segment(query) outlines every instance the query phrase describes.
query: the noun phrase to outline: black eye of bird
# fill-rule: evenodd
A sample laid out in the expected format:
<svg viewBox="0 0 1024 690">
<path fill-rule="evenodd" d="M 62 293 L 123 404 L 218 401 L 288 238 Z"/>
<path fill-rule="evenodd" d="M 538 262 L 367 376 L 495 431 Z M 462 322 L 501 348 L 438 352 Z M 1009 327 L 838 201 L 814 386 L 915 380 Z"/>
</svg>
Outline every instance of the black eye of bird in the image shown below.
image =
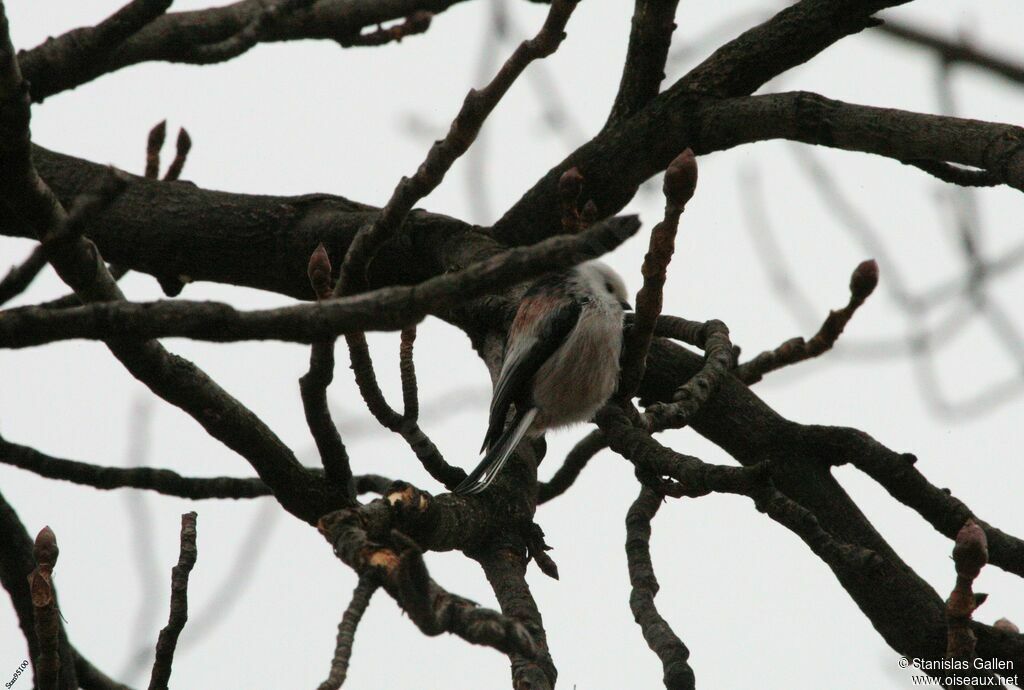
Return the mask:
<svg viewBox="0 0 1024 690">
<path fill-rule="evenodd" d="M 614 290 L 613 286 L 610 282 L 606 282 L 605 285 L 606 290 L 610 293 L 614 295 Z"/>
</svg>

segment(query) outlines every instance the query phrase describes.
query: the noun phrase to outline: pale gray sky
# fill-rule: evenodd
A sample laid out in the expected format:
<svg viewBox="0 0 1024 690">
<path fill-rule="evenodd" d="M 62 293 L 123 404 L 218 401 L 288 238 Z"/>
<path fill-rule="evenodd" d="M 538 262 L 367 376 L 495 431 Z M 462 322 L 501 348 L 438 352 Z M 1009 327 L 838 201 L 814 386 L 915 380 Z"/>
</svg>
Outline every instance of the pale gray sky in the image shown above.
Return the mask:
<svg viewBox="0 0 1024 690">
<path fill-rule="evenodd" d="M 489 5 L 476 0 L 439 15 L 428 33 L 383 48 L 342 50 L 326 41 L 262 45 L 230 63 L 205 67 L 145 63 L 49 99 L 33 111 L 33 140 L 49 148 L 141 173 L 147 131 L 159 120 L 188 128 L 195 143 L 183 176 L 204 187 L 251 193 L 333 193 L 380 205 L 401 175 L 412 172 L 478 77 Z M 69 634 L 78 648 L 103 670 L 118 677 L 140 647 L 151 649 L 166 618 L 170 568 L 176 560 L 179 515 L 190 508 L 199 512 L 199 560 L 189 585 L 192 617 L 181 638 L 171 683 L 179 687 L 313 688 L 327 675 L 337 623 L 356 579 L 314 530 L 257 502 L 201 502 L 87 489 L 0 466 L 0 486 L 32 533 L 49 523 L 62 549 L 55 575 Z M 907 358 L 856 359 L 856 343 L 906 336 L 908 326 L 890 293 L 895 268 L 913 291 L 962 272 L 941 183 L 896 162 L 860 154 L 813 150 L 885 240 L 880 289 L 855 318 L 834 354 L 769 377 L 756 391 L 781 413 L 799 422 L 849 425 L 863 429 L 894 449 L 917 453 L 922 471 L 1002 529 L 1021 535 L 1019 429 L 1024 402 L 1017 394 L 986 414 L 958 421 L 929 409 Z M 822 563 L 795 537 L 754 510 L 748 499 L 713 496 L 667 504 L 654 522 L 653 559 L 662 587 L 656 603 L 688 646 L 699 686 L 725 689 L 759 687 L 910 688 L 910 677 Z M 858 245 L 808 184 L 791 144 L 773 142 L 701 157 L 699 190 L 685 213 L 666 291 L 666 312 L 725 321 L 748 355 L 810 330 L 795 320 L 770 286 L 744 218 L 753 201 L 743 176 L 762 178 L 768 214 L 796 282 L 809 294 L 819 318 L 846 302 L 849 271 L 877 251 Z M 562 577 L 552 582 L 531 566 L 529 578 L 547 627 L 561 687 L 594 690 L 660 686 L 661 669 L 629 614 L 623 522 L 637 487 L 627 462 L 604 452 L 570 492 L 537 512 Z M 536 84 L 523 77 L 485 126 L 487 165 L 484 181 L 496 215 L 603 122 L 617 86 L 633 3 L 585 0 L 572 17 L 564 46 L 542 65 L 581 132 L 558 135 L 545 126 Z M 112 465 L 128 464 L 129 422 L 144 391 L 98 343 L 67 342 L 29 350 L 0 351 L 0 428 L 6 437 L 54 455 Z M 359 629 L 347 688 L 467 689 L 507 686 L 507 659 L 452 637 L 425 638 L 385 595 L 377 595 Z M 928 54 L 867 33 L 846 39 L 768 88 L 813 90 L 841 100 L 935 112 L 935 67 Z M 169 340 L 168 348 L 193 359 L 258 414 L 310 463 L 315 462 L 295 383 L 307 366 L 307 348 L 275 343 L 220 345 Z M 417 362 L 424 408 L 436 399 L 453 409 L 423 424 L 452 463 L 471 468 L 485 427 L 489 380 L 462 333 L 433 319 L 421 326 Z M 853 469 L 836 472 L 881 533 L 944 596 L 954 584 L 949 542 Z M 150 463 L 193 475 L 249 475 L 249 466 L 177 410 L 153 399 Z M 378 431 L 359 399 L 339 349 L 339 373 L 329 394 L 347 424 L 363 427 L 346 437 L 356 469 L 407 479 L 428 491 L 439 491 L 400 439 Z M 890 14 L 951 34 L 963 28 L 978 43 L 1024 60 L 1018 37 L 1024 13 L 1019 3 L 921 0 Z M 1020 371 L 981 322 L 975 321 L 934 358 L 942 394 L 955 404 Z M 119 1 L 8 2 L 14 44 L 20 48 L 108 15 Z M 966 67 L 955 72 L 960 115 L 1011 123 L 1024 122 L 1024 91 Z M 991 258 L 1020 241 L 1020 192 L 1001 188 L 979 192 L 983 253 Z M 769 13 L 771 2 L 681 2 L 676 47 L 731 18 Z M 460 555 L 430 554 L 426 559 L 437 582 L 488 606 L 495 603 L 480 570 Z M 1024 588 L 1017 579 L 989 566 L 976 587 L 992 594 L 976 618 L 1024 620 Z M 472 219 L 463 160 L 423 207 Z M 7 597 L 0 597 L 0 676 L 15 669 L 27 653 Z M 186 287 L 185 297 L 227 300 L 247 308 L 288 303 L 279 296 L 203 283 Z M 370 336 L 385 392 L 398 396 L 397 334 Z M 140 518 L 151 521 L 158 580 L 141 583 L 131 541 Z M 1024 324 L 1024 272 L 998 280 L 993 292 L 1017 324 Z M 643 232 L 609 258 L 635 291 L 647 235 Z M 726 454 L 688 430 L 665 436 L 674 448 L 716 462 L 730 462 Z M 190 635 L 223 604 L 225 581 L 245 588 L 237 605 L 192 645 Z M 583 428 L 551 435 L 542 476 L 549 476 Z M 518 31 L 533 33 L 543 20 L 544 7 L 509 1 Z M 66 290 L 46 270 L 18 304 L 55 297 Z M 160 298 L 154 279 L 131 273 L 122 283 L 132 300 Z M 235 567 L 255 519 L 266 547 L 254 565 Z M 630 204 L 650 229 L 661 213 L 659 196 L 647 194 Z M 134 622 L 145 592 L 156 592 L 160 607 L 143 635 Z M 33 243 L 0 237 L 0 265 L 18 262 Z M 205 0 L 179 0 L 176 11 L 209 6 Z M 492 49 L 502 61 L 513 45 Z"/>
</svg>

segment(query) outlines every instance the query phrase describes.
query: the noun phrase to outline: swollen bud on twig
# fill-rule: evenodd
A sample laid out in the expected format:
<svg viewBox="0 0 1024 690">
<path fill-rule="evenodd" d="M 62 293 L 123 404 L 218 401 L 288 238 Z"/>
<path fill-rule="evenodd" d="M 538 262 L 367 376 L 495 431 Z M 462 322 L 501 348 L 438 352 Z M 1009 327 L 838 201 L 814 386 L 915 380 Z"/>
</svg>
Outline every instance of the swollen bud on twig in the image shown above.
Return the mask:
<svg viewBox="0 0 1024 690">
<path fill-rule="evenodd" d="M 957 575 L 974 580 L 988 560 L 988 553 L 987 538 L 983 529 L 972 519 L 968 519 L 957 534 L 953 552 Z"/>
<path fill-rule="evenodd" d="M 861 262 L 852 273 L 849 287 L 851 294 L 855 299 L 863 301 L 871 294 L 877 285 L 879 280 L 879 267 L 875 260 L 872 259 Z"/>
<path fill-rule="evenodd" d="M 573 167 L 562 174 L 559 180 L 559 184 L 558 189 L 563 208 L 567 207 L 576 208 L 577 201 L 582 189 L 583 177 L 577 167 Z"/>
<path fill-rule="evenodd" d="M 681 209 L 692 197 L 695 191 L 698 175 L 697 165 L 693 151 L 688 147 L 672 161 L 666 169 L 663 187 L 663 192 L 669 204 Z"/>
<path fill-rule="evenodd" d="M 50 570 L 54 567 L 58 557 L 59 551 L 54 533 L 49 526 L 45 526 L 38 534 L 34 543 L 33 555 L 39 567 Z"/>
<path fill-rule="evenodd" d="M 180 128 L 176 142 L 176 150 L 178 156 L 187 156 L 191 148 L 192 144 L 191 138 L 186 129 L 183 127 Z"/>
<path fill-rule="evenodd" d="M 580 214 L 580 220 L 582 229 L 586 229 L 595 223 L 598 217 L 599 212 L 596 203 L 591 199 L 585 203 Z"/>
<path fill-rule="evenodd" d="M 162 147 L 164 143 L 166 135 L 166 120 L 163 120 L 153 127 L 148 134 L 147 145 L 147 151 L 159 151 Z"/>
<path fill-rule="evenodd" d="M 333 288 L 331 278 L 332 265 L 323 243 L 319 243 L 311 255 L 307 269 L 307 274 L 313 290 L 318 300 L 330 297 Z"/>
</svg>

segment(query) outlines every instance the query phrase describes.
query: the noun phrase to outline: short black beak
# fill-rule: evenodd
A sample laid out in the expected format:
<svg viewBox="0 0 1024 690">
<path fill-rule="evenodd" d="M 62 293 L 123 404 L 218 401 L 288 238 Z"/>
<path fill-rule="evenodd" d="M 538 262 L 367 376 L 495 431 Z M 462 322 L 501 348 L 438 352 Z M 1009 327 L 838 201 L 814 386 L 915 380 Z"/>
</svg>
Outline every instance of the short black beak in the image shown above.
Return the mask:
<svg viewBox="0 0 1024 690">
<path fill-rule="evenodd" d="M 620 305 L 624 311 L 632 311 L 633 309 L 632 305 L 627 301 L 623 300 L 624 301 L 620 301 Z"/>
</svg>

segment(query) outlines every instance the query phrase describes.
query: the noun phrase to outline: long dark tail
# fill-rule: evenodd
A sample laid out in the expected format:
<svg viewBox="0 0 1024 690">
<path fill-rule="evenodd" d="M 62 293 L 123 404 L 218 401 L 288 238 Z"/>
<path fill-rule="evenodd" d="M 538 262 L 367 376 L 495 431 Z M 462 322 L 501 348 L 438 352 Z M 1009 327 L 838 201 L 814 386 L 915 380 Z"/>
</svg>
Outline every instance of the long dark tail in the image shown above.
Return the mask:
<svg viewBox="0 0 1024 690">
<path fill-rule="evenodd" d="M 529 408 L 523 413 L 518 415 L 513 422 L 490 448 L 480 463 L 473 471 L 455 490 L 455 494 L 475 494 L 481 492 L 491 484 L 529 429 L 537 413 L 536 408 Z"/>
</svg>

